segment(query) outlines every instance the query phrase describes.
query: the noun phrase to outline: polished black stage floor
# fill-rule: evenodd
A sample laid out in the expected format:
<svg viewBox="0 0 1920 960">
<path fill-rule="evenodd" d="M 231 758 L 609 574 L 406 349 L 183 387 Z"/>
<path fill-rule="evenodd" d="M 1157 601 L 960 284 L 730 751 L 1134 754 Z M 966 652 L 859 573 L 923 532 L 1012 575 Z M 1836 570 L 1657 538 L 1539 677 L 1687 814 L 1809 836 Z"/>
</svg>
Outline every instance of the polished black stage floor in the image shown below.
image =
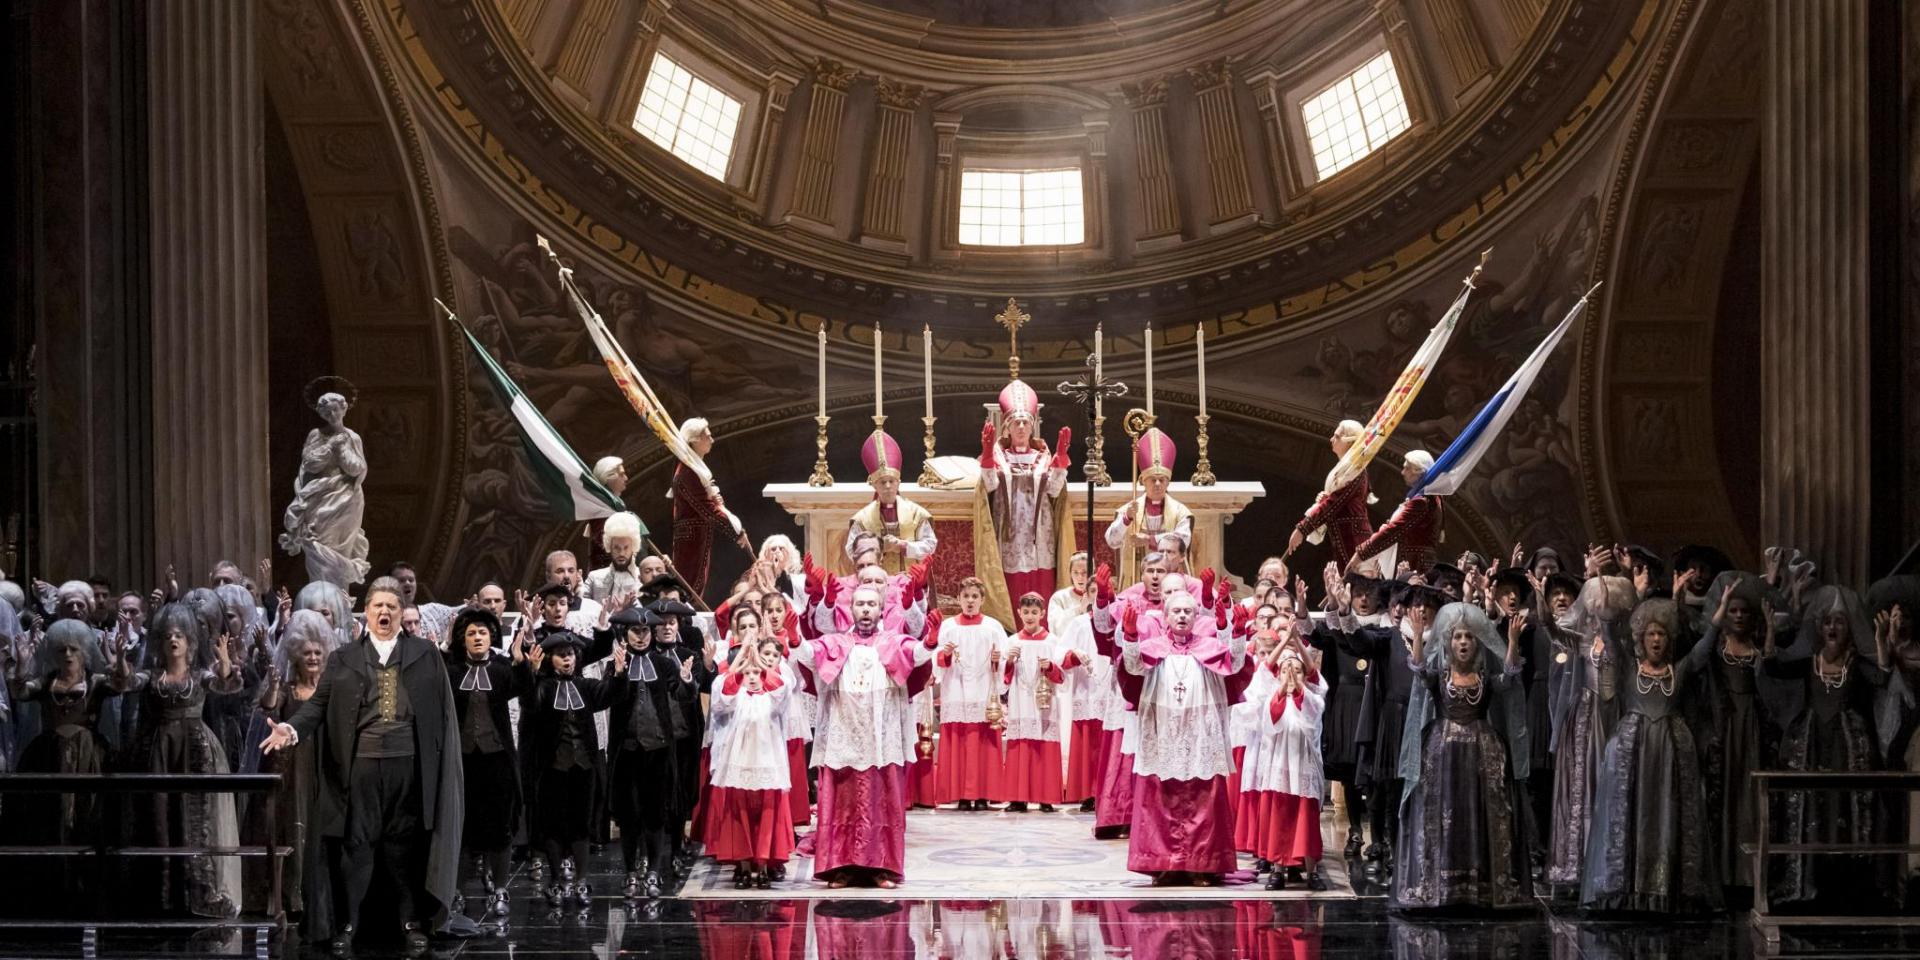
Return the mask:
<svg viewBox="0 0 1920 960">
<path fill-rule="evenodd" d="M 1585 918 L 1569 906 L 1542 901 L 1538 908 L 1518 914 L 1470 918 L 1412 918 L 1392 914 L 1378 891 L 1362 885 L 1357 897 L 1304 899 L 1153 899 L 1149 890 L 1137 899 L 1002 898 L 949 900 L 918 892 L 898 900 L 801 899 L 774 888 L 758 900 L 665 898 L 651 903 L 623 901 L 616 849 L 594 853 L 588 868 L 595 898 L 586 909 L 551 910 L 521 869 L 511 885 L 512 907 L 503 927 L 483 937 L 434 944 L 433 957 L 471 959 L 617 956 L 733 960 L 1180 960 L 1184 958 L 1278 960 L 1353 958 L 1417 958 L 1703 960 L 1763 955 L 1742 914 L 1682 922 Z M 1789 934 L 1781 946 L 1788 955 L 1920 957 L 1920 931 L 1863 928 Z M 238 935 L 187 937 L 102 934 L 100 956 L 202 956 L 251 952 Z M 77 935 L 0 941 L 0 957 L 79 956 Z M 395 957 L 398 944 L 382 944 L 369 933 L 354 956 Z M 292 941 L 274 946 L 277 955 L 322 957 L 327 951 Z M 468 912 L 481 912 L 476 897 Z"/>
</svg>

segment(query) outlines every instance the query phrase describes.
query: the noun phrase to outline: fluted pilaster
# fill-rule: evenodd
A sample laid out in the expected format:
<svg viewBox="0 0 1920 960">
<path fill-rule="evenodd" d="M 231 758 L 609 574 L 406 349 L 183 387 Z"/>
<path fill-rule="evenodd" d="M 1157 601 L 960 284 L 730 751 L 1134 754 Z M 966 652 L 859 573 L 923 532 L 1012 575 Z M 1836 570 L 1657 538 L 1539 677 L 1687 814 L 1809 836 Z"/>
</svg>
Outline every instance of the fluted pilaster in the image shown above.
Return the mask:
<svg viewBox="0 0 1920 960">
<path fill-rule="evenodd" d="M 230 558 L 244 564 L 267 555 L 272 511 L 268 494 L 267 322 L 265 297 L 262 84 L 255 53 L 255 5 L 224 0 L 172 0 L 147 8 L 147 55 L 152 308 L 152 426 L 154 462 L 154 549 L 160 563 L 177 563 L 182 581 L 197 580 L 217 558 Z"/>
<path fill-rule="evenodd" d="M 1234 101 L 1232 64 L 1226 60 L 1216 60 L 1188 70 L 1200 119 L 1206 153 L 1211 202 L 1211 223 L 1219 225 L 1253 217 L 1253 202 L 1246 167 L 1245 151 Z"/>
<path fill-rule="evenodd" d="M 899 83 L 883 78 L 876 83 L 876 116 L 862 217 L 862 242 L 904 252 L 906 247 L 903 223 L 908 154 L 911 143 L 916 109 L 924 96 L 924 89 L 917 85 Z"/>
<path fill-rule="evenodd" d="M 808 115 L 803 135 L 801 156 L 792 199 L 792 215 L 821 224 L 829 223 L 831 216 L 832 189 L 848 90 L 855 78 L 855 73 L 837 62 L 821 59 L 814 62 Z"/>
<path fill-rule="evenodd" d="M 1761 508 L 1762 543 L 1797 546 L 1815 556 L 1830 581 L 1857 585 L 1866 579 L 1870 529 L 1870 345 L 1868 227 L 1868 5 L 1849 0 L 1800 0 L 1768 6 L 1768 114 L 1763 143 L 1762 318 L 1762 382 L 1764 441 Z"/>
<path fill-rule="evenodd" d="M 1173 174 L 1165 113 L 1167 86 L 1165 78 L 1155 78 L 1140 83 L 1123 85 L 1123 94 L 1130 109 L 1135 169 L 1139 193 L 1140 220 L 1136 240 L 1149 241 L 1174 235 L 1180 229 L 1178 201 Z"/>
</svg>

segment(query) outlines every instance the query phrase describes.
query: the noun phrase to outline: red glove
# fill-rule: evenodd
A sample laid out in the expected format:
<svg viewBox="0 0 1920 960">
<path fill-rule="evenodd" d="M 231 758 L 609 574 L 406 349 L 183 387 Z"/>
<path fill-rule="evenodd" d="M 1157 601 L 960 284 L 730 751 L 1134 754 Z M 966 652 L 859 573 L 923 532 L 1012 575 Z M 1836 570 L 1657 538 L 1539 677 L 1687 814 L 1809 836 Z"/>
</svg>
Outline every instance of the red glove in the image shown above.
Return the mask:
<svg viewBox="0 0 1920 960">
<path fill-rule="evenodd" d="M 825 603 L 831 606 L 835 604 L 841 586 L 839 577 L 831 575 L 823 575 L 824 591 L 823 598 Z"/>
<path fill-rule="evenodd" d="M 1201 586 L 1200 601 L 1203 606 L 1212 604 L 1214 599 L 1213 587 L 1219 574 L 1212 568 L 1206 568 L 1200 572 L 1198 576 Z"/>
<path fill-rule="evenodd" d="M 940 626 L 944 620 L 940 610 L 936 609 L 928 614 L 926 626 L 926 638 L 924 643 L 927 650 L 938 650 Z"/>
<path fill-rule="evenodd" d="M 997 466 L 996 453 L 996 432 L 990 420 L 983 424 L 981 436 L 981 444 L 980 465 L 984 468 L 993 468 Z"/>
<path fill-rule="evenodd" d="M 912 595 L 907 602 L 916 602 L 924 596 L 930 577 L 930 558 L 925 558 L 909 567 L 908 572 Z"/>
<path fill-rule="evenodd" d="M 1123 611 L 1121 624 L 1124 637 L 1131 642 L 1138 642 L 1138 607 L 1130 603 Z"/>
<path fill-rule="evenodd" d="M 1232 612 L 1233 635 L 1244 635 L 1252 616 L 1252 611 L 1244 605 L 1235 605 Z"/>
<path fill-rule="evenodd" d="M 1058 434 L 1052 465 L 1054 468 L 1065 469 L 1069 466 L 1068 451 L 1071 445 L 1072 433 L 1070 427 L 1062 427 Z"/>
<path fill-rule="evenodd" d="M 783 624 L 783 630 L 788 638 L 789 648 L 797 648 L 801 641 L 801 634 L 798 624 L 798 614 L 789 606 Z"/>
<path fill-rule="evenodd" d="M 1110 564 L 1103 562 L 1095 569 L 1094 582 L 1096 590 L 1096 607 L 1105 608 L 1113 602 L 1114 596 L 1112 585 L 1112 572 Z"/>
<path fill-rule="evenodd" d="M 828 578 L 826 571 L 813 565 L 809 554 L 803 558 L 806 595 L 810 606 L 820 604 L 825 596 L 825 582 Z"/>
<path fill-rule="evenodd" d="M 1227 595 L 1223 592 L 1215 601 L 1215 623 L 1216 629 L 1225 629 L 1228 625 L 1229 609 L 1231 602 Z"/>
</svg>

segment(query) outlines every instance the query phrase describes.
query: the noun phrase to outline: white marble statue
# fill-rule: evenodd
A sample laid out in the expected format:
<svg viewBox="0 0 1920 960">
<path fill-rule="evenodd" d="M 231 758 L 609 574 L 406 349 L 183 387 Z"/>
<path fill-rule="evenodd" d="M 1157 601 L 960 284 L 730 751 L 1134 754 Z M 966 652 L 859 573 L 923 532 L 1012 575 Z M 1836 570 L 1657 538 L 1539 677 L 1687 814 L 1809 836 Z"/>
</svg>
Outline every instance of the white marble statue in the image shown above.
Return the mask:
<svg viewBox="0 0 1920 960">
<path fill-rule="evenodd" d="M 367 467 L 361 436 L 343 424 L 353 393 L 352 384 L 342 378 L 328 377 L 314 381 L 307 392 L 323 426 L 311 430 L 304 442 L 294 498 L 286 510 L 279 545 L 291 556 L 305 555 L 309 580 L 330 582 L 345 587 L 363 581 L 368 573 L 368 540 L 361 526 L 365 505 L 364 485 Z"/>
</svg>

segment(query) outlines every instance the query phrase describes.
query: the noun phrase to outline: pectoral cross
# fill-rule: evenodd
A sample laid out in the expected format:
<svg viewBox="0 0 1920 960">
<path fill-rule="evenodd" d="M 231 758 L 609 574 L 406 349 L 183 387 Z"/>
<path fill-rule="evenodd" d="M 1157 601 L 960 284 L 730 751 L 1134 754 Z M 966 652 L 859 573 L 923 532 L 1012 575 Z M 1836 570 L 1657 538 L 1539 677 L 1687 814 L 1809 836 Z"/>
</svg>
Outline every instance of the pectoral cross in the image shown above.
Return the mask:
<svg viewBox="0 0 1920 960">
<path fill-rule="evenodd" d="M 1184 699 L 1188 688 L 1183 680 L 1177 680 L 1173 688 L 1177 703 L 1184 704 Z"/>
</svg>

